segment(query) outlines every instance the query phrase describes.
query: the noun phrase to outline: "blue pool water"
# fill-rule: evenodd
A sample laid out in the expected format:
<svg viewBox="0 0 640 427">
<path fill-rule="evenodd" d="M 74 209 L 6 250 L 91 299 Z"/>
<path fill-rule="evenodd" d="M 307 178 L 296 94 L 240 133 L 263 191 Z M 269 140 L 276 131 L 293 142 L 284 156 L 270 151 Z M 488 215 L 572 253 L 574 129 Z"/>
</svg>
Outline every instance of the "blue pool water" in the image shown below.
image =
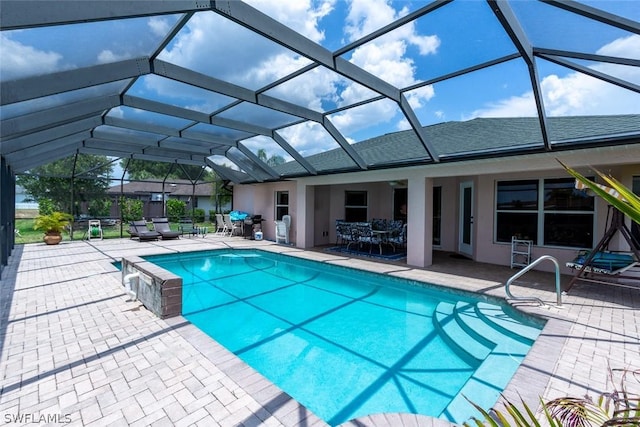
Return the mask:
<svg viewBox="0 0 640 427">
<path fill-rule="evenodd" d="M 356 417 L 383 412 L 418 413 L 460 422 L 478 414 L 461 395 L 488 409 L 494 404 L 541 329 L 527 319 L 509 316 L 509 308 L 464 294 L 434 287 L 417 286 L 408 281 L 259 251 L 224 250 L 182 254 L 149 256 L 145 258 L 183 278 L 183 315 L 190 321 L 331 425 L 336 425 Z"/>
</svg>

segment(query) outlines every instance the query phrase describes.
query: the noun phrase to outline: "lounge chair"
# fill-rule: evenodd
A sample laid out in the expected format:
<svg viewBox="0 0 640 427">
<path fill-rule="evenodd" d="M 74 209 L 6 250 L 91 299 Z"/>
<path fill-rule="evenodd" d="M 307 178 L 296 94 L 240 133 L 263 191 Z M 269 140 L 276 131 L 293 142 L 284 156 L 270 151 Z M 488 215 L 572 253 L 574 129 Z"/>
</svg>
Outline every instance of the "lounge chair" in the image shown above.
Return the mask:
<svg viewBox="0 0 640 427">
<path fill-rule="evenodd" d="M 163 240 L 168 239 L 175 239 L 180 237 L 181 232 L 177 231 L 172 231 L 169 226 L 169 222 L 167 218 L 153 218 L 152 221 L 154 230 L 161 235 Z"/>
<path fill-rule="evenodd" d="M 577 270 L 583 270 L 584 272 L 608 275 L 618 275 L 640 264 L 629 254 L 597 251 L 592 256 L 591 252 L 586 251 L 578 254 L 576 258 L 570 262 L 565 263 L 567 267 Z"/>
<path fill-rule="evenodd" d="M 157 240 L 161 235 L 157 231 L 153 231 L 149 230 L 147 226 L 146 221 L 142 220 L 136 221 L 131 221 L 129 226 L 129 230 L 126 231 L 131 235 L 131 239 L 136 238 L 140 241 L 149 240 Z"/>
</svg>

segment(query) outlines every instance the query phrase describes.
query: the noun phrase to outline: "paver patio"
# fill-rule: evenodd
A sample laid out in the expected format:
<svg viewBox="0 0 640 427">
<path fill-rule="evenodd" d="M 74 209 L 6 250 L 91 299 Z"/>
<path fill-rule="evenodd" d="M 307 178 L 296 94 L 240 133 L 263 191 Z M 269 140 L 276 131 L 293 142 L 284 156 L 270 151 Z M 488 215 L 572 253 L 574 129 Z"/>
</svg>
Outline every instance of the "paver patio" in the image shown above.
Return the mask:
<svg viewBox="0 0 640 427">
<path fill-rule="evenodd" d="M 333 255 L 319 250 L 303 251 L 286 245 L 212 236 L 198 238 L 142 243 L 126 239 L 64 242 L 56 247 L 37 244 L 17 245 L 0 281 L 0 414 L 3 423 L 19 425 L 35 424 L 100 425 L 305 426 L 325 425 L 321 420 L 181 317 L 161 320 L 128 298 L 121 283 L 121 273 L 111 264 L 121 257 L 231 247 L 256 247 L 329 263 L 341 264 L 504 297 L 504 282 L 516 271 L 439 255 L 429 269 L 415 269 L 399 263 L 382 263 Z M 525 398 L 592 395 L 612 388 L 608 380 L 608 367 L 640 370 L 640 287 L 580 284 L 564 297 L 564 308 L 556 308 L 552 273 L 530 272 L 511 289 L 516 295 L 535 296 L 550 304 L 542 309 L 535 304 L 519 304 L 522 309 L 551 319 L 504 394 L 518 400 L 518 392 Z M 444 421 L 412 415 L 378 414 L 348 423 L 352 425 L 449 425 Z M 630 381 L 630 391 L 640 393 L 640 383 Z"/>
</svg>

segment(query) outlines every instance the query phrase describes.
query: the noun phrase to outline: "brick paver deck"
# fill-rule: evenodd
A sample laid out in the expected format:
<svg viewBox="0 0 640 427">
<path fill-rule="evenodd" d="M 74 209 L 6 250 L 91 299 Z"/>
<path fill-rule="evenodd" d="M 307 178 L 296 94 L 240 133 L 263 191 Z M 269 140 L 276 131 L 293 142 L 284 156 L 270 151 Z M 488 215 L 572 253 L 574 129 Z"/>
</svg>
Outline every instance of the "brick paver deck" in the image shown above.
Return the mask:
<svg viewBox="0 0 640 427">
<path fill-rule="evenodd" d="M 437 256 L 432 267 L 423 269 L 338 256 L 319 251 L 303 251 L 290 247 L 235 238 L 210 237 L 142 243 L 126 239 L 66 242 L 54 247 L 36 244 L 17 246 L 0 280 L 0 422 L 10 425 L 47 424 L 54 425 L 165 426 L 321 426 L 324 422 L 181 317 L 165 320 L 158 319 L 137 302 L 129 301 L 121 282 L 121 274 L 111 263 L 126 255 L 143 255 L 218 248 L 250 246 L 316 260 L 356 267 L 504 297 L 503 283 L 515 270 Z M 640 369 L 640 289 L 636 286 L 623 287 L 580 283 L 564 299 L 564 308 L 556 308 L 552 274 L 532 272 L 516 283 L 514 294 L 538 297 L 551 305 L 541 308 L 533 304 L 519 304 L 523 310 L 551 319 L 507 389 L 505 395 L 519 401 L 518 393 L 532 403 L 541 395 L 548 399 L 564 395 L 580 396 L 611 390 L 607 367 Z M 449 425 L 444 421 L 416 415 L 376 414 L 347 423 L 354 426 Z"/>
</svg>

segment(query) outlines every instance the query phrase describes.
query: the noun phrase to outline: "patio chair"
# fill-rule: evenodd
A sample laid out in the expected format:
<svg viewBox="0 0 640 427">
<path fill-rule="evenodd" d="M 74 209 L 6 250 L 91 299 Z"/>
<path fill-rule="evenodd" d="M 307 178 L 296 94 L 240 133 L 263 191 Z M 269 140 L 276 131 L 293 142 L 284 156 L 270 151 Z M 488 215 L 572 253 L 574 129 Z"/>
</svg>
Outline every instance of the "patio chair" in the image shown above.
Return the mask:
<svg viewBox="0 0 640 427">
<path fill-rule="evenodd" d="M 275 230 L 276 228 L 275 239 L 276 243 L 282 243 L 280 242 L 288 243 L 287 228 L 286 224 L 284 221 L 280 220 L 281 221 L 274 221 L 275 223 Z"/>
<path fill-rule="evenodd" d="M 399 229 L 396 223 L 395 227 L 393 224 L 385 243 L 392 244 L 392 246 L 395 253 L 397 247 L 403 248 L 406 246 L 407 232 L 407 225 L 400 222 L 399 221 L 400 225 Z"/>
<path fill-rule="evenodd" d="M 152 221 L 154 230 L 160 234 L 163 240 L 170 239 L 175 239 L 180 237 L 181 233 L 180 231 L 173 231 L 170 229 L 169 222 L 167 218 L 153 218 Z"/>
<path fill-rule="evenodd" d="M 341 246 L 346 244 L 348 246 L 352 243 L 358 239 L 354 239 L 352 231 L 352 223 L 346 222 L 343 220 L 336 220 L 336 244 Z"/>
<path fill-rule="evenodd" d="M 130 239 L 138 238 L 139 241 L 150 240 L 156 240 L 160 237 L 160 233 L 156 231 L 152 231 L 148 229 L 147 224 L 145 220 L 140 220 L 136 221 L 131 221 L 129 224 L 129 228 L 127 231 L 130 235 Z"/>
<path fill-rule="evenodd" d="M 216 224 L 216 234 L 221 235 L 225 235 L 227 231 L 227 227 L 224 221 L 223 215 L 221 214 L 215 214 Z"/>
<path fill-rule="evenodd" d="M 372 251 L 372 247 L 376 244 L 379 248 L 379 254 L 382 254 L 382 248 L 383 238 L 378 234 L 374 233 L 371 223 L 355 223 L 355 232 L 357 236 L 357 241 L 361 244 L 365 244 L 369 245 L 369 253 L 373 252 Z"/>
<path fill-rule="evenodd" d="M 236 230 L 242 230 L 242 227 L 239 226 L 231 220 L 230 214 L 224 214 L 223 216 L 223 220 L 225 225 L 227 229 L 226 233 L 230 236 L 232 236 L 235 234 Z"/>
<path fill-rule="evenodd" d="M 371 225 L 373 230 L 378 230 L 380 231 L 387 230 L 389 225 L 387 220 L 385 219 L 375 219 L 375 218 L 371 220 Z"/>
</svg>

